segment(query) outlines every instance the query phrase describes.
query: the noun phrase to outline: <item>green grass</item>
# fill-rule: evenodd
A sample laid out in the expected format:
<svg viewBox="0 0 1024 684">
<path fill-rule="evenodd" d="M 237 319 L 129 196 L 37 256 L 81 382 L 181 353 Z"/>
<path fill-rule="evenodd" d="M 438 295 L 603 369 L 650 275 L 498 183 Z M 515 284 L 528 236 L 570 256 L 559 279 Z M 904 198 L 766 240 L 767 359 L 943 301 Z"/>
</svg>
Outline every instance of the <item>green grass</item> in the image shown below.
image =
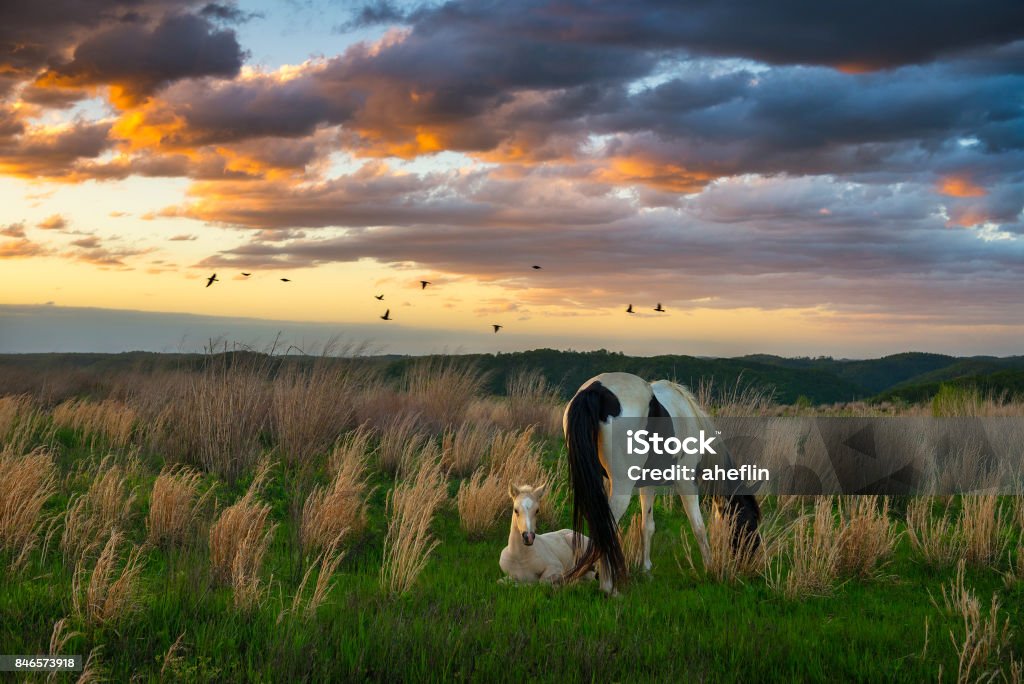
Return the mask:
<svg viewBox="0 0 1024 684">
<path fill-rule="evenodd" d="M 303 572 L 289 500 L 294 484 L 278 469 L 263 494 L 280 524 L 265 568 L 272 587 L 269 599 L 252 614 L 235 610 L 229 590 L 212 586 L 205 542 L 188 551 L 169 555 L 151 548 L 146 551 L 140 610 L 115 624 L 96 629 L 72 620 L 82 635 L 69 642 L 69 653 L 85 654 L 99 645 L 103 675 L 113 681 L 159 681 L 164 653 L 183 632 L 183 660 L 169 669 L 167 681 L 434 681 L 451 679 L 489 681 L 624 681 L 686 679 L 717 681 L 914 681 L 955 678 L 957 661 L 948 632 L 962 633 L 961 619 L 938 610 L 930 599 L 954 573 L 926 568 L 915 559 L 905 538 L 881 579 L 845 582 L 831 597 L 789 601 L 770 590 L 760 578 L 735 586 L 713 584 L 679 568 L 681 512 L 657 511 L 653 575 L 636 579 L 616 598 L 605 598 L 593 583 L 560 589 L 499 585 L 498 556 L 508 535 L 505 520 L 484 540 L 470 541 L 460 529 L 453 502 L 435 519 L 434 532 L 441 542 L 412 592 L 397 598 L 381 594 L 378 578 L 385 522 L 382 504 L 391 480 L 377 475 L 367 533 L 349 547 L 328 600 L 312 618 L 279 614 L 290 604 Z M 37 550 L 27 570 L 13 577 L 0 557 L 0 653 L 45 654 L 54 622 L 71 613 L 71 574 L 54 543 L 43 560 Z M 969 570 L 968 581 L 986 606 L 995 591 L 1015 628 L 1012 651 L 1024 654 L 1024 588 L 1006 587 L 996 569 Z M 139 494 L 128 538 L 143 543 L 145 509 L 159 460 L 146 458 L 147 474 L 136 479 Z M 236 500 L 248 482 L 230 488 L 220 483 L 215 494 L 221 506 Z M 65 434 L 61 465 L 86 457 Z M 70 492 L 63 491 L 47 506 L 50 514 L 63 510 Z M 69 481 L 74 491 L 85 489 L 83 477 Z M 548 443 L 548 459 L 559 458 L 558 447 Z M 929 645 L 924 654 L 926 618 L 930 626 Z"/>
</svg>

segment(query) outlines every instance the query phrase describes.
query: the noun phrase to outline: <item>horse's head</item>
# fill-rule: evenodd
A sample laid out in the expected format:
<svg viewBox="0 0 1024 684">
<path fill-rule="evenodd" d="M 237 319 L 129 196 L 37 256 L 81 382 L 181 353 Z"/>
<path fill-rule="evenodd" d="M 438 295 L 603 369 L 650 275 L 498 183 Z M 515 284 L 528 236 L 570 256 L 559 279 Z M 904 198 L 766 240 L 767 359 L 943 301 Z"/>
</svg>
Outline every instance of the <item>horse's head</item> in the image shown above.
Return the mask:
<svg viewBox="0 0 1024 684">
<path fill-rule="evenodd" d="M 513 502 L 513 525 L 521 535 L 524 543 L 528 546 L 533 545 L 536 535 L 535 529 L 537 517 L 540 509 L 541 501 L 546 489 L 546 483 L 536 487 L 510 485 L 509 492 Z"/>
</svg>

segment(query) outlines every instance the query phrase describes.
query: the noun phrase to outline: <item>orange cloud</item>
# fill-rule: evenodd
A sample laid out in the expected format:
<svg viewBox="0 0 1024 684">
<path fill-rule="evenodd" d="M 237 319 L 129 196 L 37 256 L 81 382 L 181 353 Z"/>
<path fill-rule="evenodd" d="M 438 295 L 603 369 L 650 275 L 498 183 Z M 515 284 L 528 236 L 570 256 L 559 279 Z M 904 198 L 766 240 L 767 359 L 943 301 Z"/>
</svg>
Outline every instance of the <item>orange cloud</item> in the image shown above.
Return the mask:
<svg viewBox="0 0 1024 684">
<path fill-rule="evenodd" d="M 685 168 L 681 166 L 633 156 L 634 157 L 614 157 L 609 160 L 609 165 L 596 173 L 598 180 L 618 185 L 627 185 L 640 184 L 669 192 L 686 193 L 698 192 L 716 178 L 716 174 Z"/>
<path fill-rule="evenodd" d="M 947 176 L 940 180 L 938 184 L 938 190 L 941 194 L 953 197 L 959 197 L 963 198 L 974 197 L 981 197 L 987 194 L 985 189 L 975 184 L 968 178 L 960 176 Z"/>
<path fill-rule="evenodd" d="M 0 242 L 0 259 L 17 258 L 22 258 L 47 255 L 48 250 L 41 245 L 26 238 L 22 237 L 17 239 L 4 241 Z"/>
<path fill-rule="evenodd" d="M 860 61 L 862 62 L 843 62 L 835 65 L 836 70 L 840 71 L 841 73 L 854 75 L 868 73 L 878 70 L 880 67 L 867 62 Z"/>
</svg>

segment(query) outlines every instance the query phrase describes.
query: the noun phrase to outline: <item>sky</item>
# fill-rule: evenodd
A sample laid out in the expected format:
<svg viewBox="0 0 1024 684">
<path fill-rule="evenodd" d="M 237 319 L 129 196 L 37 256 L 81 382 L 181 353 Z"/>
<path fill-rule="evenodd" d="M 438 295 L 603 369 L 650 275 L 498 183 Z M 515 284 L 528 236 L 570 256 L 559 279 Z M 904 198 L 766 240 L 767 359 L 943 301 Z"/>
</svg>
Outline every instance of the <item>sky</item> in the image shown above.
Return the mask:
<svg viewBox="0 0 1024 684">
<path fill-rule="evenodd" d="M 428 2 L 293 0 L 227 3 L 184 0 L 59 0 L 0 4 L 0 352 L 54 351 L 195 350 L 212 337 L 258 346 L 278 335 L 312 348 L 337 335 L 386 353 L 491 352 L 544 347 L 723 356 L 763 353 L 861 358 L 913 350 L 966 354 L 1024 354 L 1024 4 L 1018 0 L 827 3 L 775 0 Z"/>
</svg>

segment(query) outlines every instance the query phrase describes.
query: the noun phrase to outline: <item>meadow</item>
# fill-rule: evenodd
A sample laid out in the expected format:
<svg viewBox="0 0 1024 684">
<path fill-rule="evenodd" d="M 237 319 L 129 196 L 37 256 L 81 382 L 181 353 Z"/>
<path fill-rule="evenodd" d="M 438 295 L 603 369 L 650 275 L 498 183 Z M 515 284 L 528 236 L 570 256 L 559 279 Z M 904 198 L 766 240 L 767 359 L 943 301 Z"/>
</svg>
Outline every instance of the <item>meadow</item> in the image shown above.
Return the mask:
<svg viewBox="0 0 1024 684">
<path fill-rule="evenodd" d="M 769 497 L 762 500 L 764 545 L 756 554 L 730 548 L 729 521 L 708 516 L 713 558 L 705 568 L 678 501 L 658 498 L 651 575 L 636 571 L 619 597 L 606 598 L 592 582 L 566 586 L 514 586 L 502 582 L 497 558 L 509 535 L 508 485 L 550 483 L 552 491 L 542 509 L 542 532 L 569 526 L 561 396 L 542 375 L 525 369 L 509 375 L 504 396 L 491 395 L 482 371 L 436 358 L 410 364 L 400 378 L 384 377 L 374 365 L 322 359 L 293 364 L 258 355 L 212 354 L 200 368 L 127 373 L 95 391 L 54 393 L 51 388 L 0 397 L 0 654 L 81 654 L 88 659 L 83 673 L 25 676 L 25 681 L 626 681 L 679 678 L 719 681 L 1021 681 L 1024 677 L 1024 506 L 1020 497 Z M 760 393 L 702 393 L 717 415 L 757 413 L 1022 415 L 1024 405 L 962 392 L 937 396 L 928 406 L 778 406 Z M 622 541 L 636 568 L 638 530 L 631 508 Z"/>
</svg>

